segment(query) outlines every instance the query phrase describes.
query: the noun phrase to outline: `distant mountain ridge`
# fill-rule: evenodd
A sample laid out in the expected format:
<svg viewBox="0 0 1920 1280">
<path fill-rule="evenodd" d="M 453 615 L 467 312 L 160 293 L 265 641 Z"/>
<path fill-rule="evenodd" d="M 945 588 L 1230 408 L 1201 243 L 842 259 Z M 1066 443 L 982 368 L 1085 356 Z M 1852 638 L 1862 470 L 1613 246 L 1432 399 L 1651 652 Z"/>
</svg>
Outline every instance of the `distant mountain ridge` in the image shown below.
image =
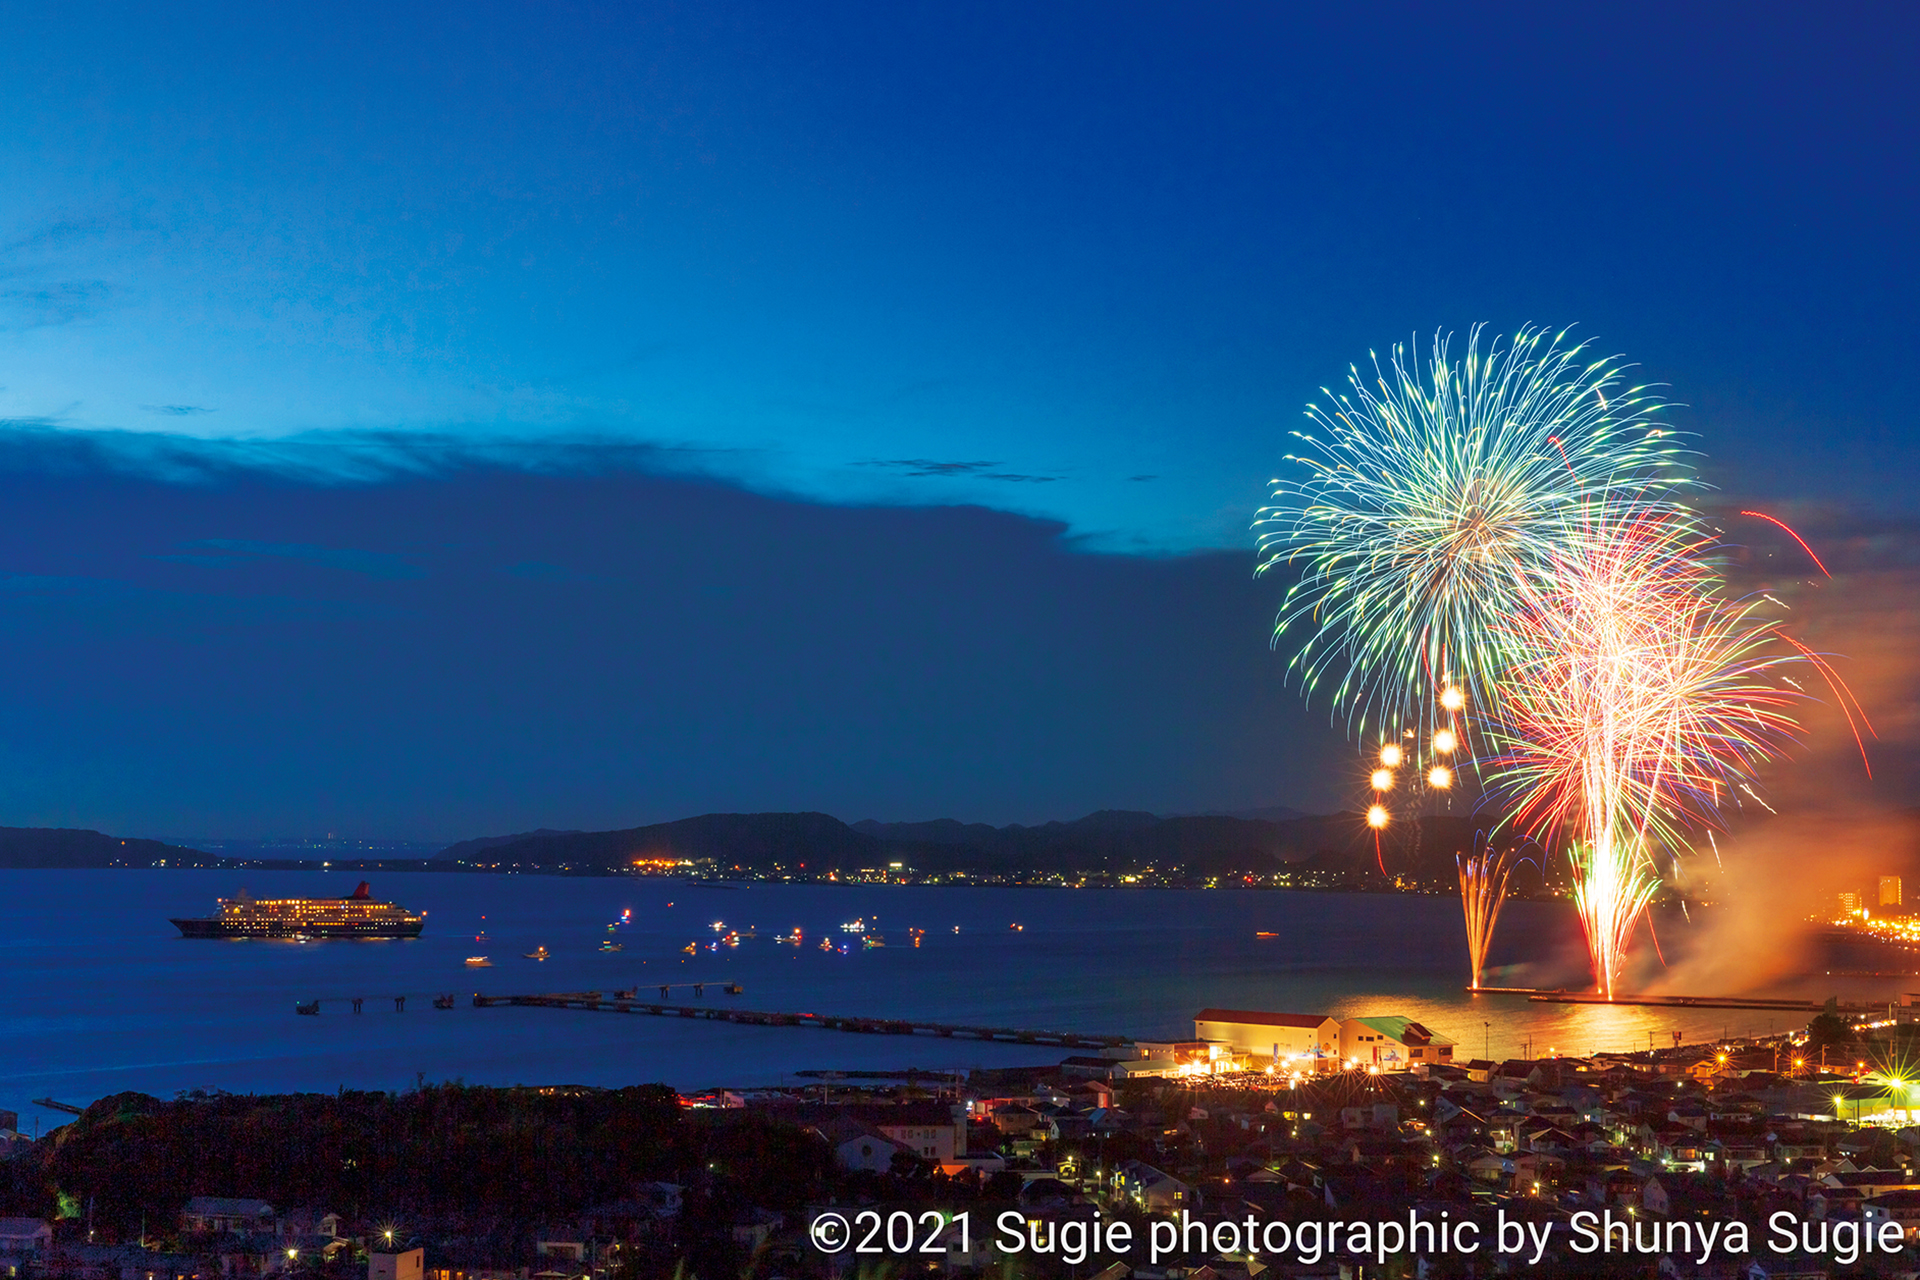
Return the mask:
<svg viewBox="0 0 1920 1280">
<path fill-rule="evenodd" d="M 209 856 L 200 851 L 149 839 L 113 837 L 91 829 L 28 828 L 0 827 L 0 869 L 94 869 L 122 865 L 149 866 L 161 860 L 207 860 Z"/>
<path fill-rule="evenodd" d="M 1378 864 L 1426 884 L 1451 882 L 1455 852 L 1473 849 L 1478 824 L 1467 818 L 1436 816 L 1402 824 L 1377 858 L 1372 836 L 1356 813 L 1271 819 L 1212 815 L 1158 816 L 1147 812 L 1106 809 L 1073 821 L 999 827 L 950 819 L 889 823 L 867 819 L 850 825 L 824 813 L 713 814 L 628 829 L 600 832 L 539 832 L 458 843 L 434 856 L 434 864 L 616 871 L 647 860 L 700 861 L 717 874 L 783 871 L 809 875 L 882 869 L 895 862 L 919 872 L 1004 875 L 1157 871 L 1200 877 L 1269 873 L 1285 867 L 1306 867 L 1334 879 L 1379 877 Z"/>
<path fill-rule="evenodd" d="M 919 875 L 965 875 L 998 879 L 1156 872 L 1155 883 L 1208 881 L 1287 870 L 1308 877 L 1291 882 L 1357 888 L 1390 886 L 1447 889 L 1455 880 L 1454 854 L 1477 848 L 1486 824 L 1467 817 L 1439 815 L 1397 822 L 1379 849 L 1359 814 L 1345 813 L 1270 818 L 1213 814 L 1161 816 L 1142 811 L 1104 810 L 1070 821 L 998 827 L 949 819 L 888 823 L 867 819 L 850 825 L 824 812 L 711 814 L 633 828 L 596 832 L 547 829 L 460 841 L 424 858 L 330 857 L 335 869 L 446 871 L 488 870 L 498 867 L 577 874 L 618 873 L 644 861 L 691 862 L 712 876 L 790 874 L 804 878 L 885 869 L 895 862 Z M 0 869 L 71 869 L 164 866 L 303 869 L 318 865 L 320 858 L 240 857 L 147 839 L 115 837 L 88 829 L 0 828 Z"/>
</svg>

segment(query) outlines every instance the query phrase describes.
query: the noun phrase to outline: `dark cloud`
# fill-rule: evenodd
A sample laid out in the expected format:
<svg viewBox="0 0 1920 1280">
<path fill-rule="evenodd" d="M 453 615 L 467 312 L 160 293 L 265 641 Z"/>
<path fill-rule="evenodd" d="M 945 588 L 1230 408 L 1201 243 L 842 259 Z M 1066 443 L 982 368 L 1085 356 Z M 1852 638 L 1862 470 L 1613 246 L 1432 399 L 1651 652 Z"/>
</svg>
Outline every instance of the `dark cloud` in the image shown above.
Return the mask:
<svg viewBox="0 0 1920 1280">
<path fill-rule="evenodd" d="M 1303 708 L 1266 645 L 1276 586 L 1252 580 L 1248 554 L 1152 559 L 1074 553 L 1058 524 L 967 507 L 845 508 L 769 498 L 710 482 L 623 470 L 533 470 L 476 464 L 353 484 L 306 484 L 269 470 L 231 469 L 186 485 L 76 465 L 70 453 L 26 467 L 18 445 L 0 453 L 0 578 L 0 664 L 33 678 L 0 683 L 0 823 L 247 834 L 333 829 L 433 839 L 545 826 L 610 827 L 706 811 L 811 808 L 837 813 L 1032 821 L 1109 807 L 1183 811 L 1334 804 L 1347 752 L 1318 708 Z"/>
</svg>

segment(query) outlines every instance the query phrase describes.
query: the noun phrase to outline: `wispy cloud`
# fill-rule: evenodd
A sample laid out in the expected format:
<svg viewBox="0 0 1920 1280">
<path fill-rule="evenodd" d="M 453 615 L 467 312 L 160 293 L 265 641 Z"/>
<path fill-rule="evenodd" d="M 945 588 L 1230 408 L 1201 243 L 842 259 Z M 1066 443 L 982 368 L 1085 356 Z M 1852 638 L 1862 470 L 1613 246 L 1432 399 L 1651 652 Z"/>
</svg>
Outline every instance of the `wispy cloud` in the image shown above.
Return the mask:
<svg viewBox="0 0 1920 1280">
<path fill-rule="evenodd" d="M 215 412 L 214 408 L 193 405 L 177 404 L 144 404 L 138 406 L 142 411 L 156 415 L 180 417 L 197 415 Z"/>
<path fill-rule="evenodd" d="M 1045 483 L 1057 482 L 1064 477 L 998 471 L 992 470 L 1005 464 L 994 461 L 948 461 L 925 459 L 897 459 L 893 460 L 868 460 L 855 465 L 898 469 L 909 477 L 962 477 L 1006 482 Z"/>
<path fill-rule="evenodd" d="M 20 330 L 55 326 L 87 319 L 102 310 L 112 292 L 111 286 L 103 280 L 71 280 L 32 286 L 0 290 L 0 329 Z"/>
<path fill-rule="evenodd" d="M 308 485 L 376 484 L 483 469 L 498 469 L 557 475 L 587 475 L 634 471 L 680 476 L 709 474 L 715 459 L 728 451 L 613 438 L 463 437 L 441 432 L 316 432 L 277 438 L 202 438 L 161 431 L 71 429 L 54 417 L 0 419 L 0 473 L 31 474 L 108 473 L 174 484 L 219 484 L 267 478 Z"/>
</svg>

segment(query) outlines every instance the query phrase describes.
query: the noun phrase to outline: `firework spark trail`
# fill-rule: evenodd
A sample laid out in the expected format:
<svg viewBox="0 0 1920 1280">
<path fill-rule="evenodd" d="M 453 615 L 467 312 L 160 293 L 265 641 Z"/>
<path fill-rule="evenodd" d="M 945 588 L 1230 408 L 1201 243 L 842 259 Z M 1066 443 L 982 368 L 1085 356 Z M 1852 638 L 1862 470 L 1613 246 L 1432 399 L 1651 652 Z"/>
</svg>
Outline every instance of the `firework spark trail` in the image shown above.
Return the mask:
<svg viewBox="0 0 1920 1280">
<path fill-rule="evenodd" d="M 1629 941 L 1659 885 L 1655 855 L 1677 856 L 1691 831 L 1717 825 L 1722 802 L 1751 795 L 1757 768 L 1796 736 L 1791 706 L 1808 695 L 1782 668 L 1810 662 L 1830 686 L 1858 736 L 1864 716 L 1824 659 L 1787 635 L 1751 601 L 1730 600 L 1715 565 L 1721 550 L 1684 498 L 1696 482 L 1649 389 L 1626 385 L 1624 365 L 1534 328 L 1482 349 L 1477 326 L 1457 362 L 1439 335 L 1425 364 L 1397 346 L 1367 381 L 1353 368 L 1349 391 L 1308 409 L 1317 434 L 1303 435 L 1305 480 L 1279 483 L 1259 517 L 1261 572 L 1298 571 L 1275 624 L 1274 645 L 1296 633 L 1289 673 L 1310 697 L 1325 685 L 1357 736 L 1434 745 L 1432 786 L 1445 790 L 1466 769 L 1509 805 L 1508 821 L 1546 843 L 1570 839 L 1577 904 L 1599 989 L 1612 995 Z M 1474 957 L 1485 950 L 1464 867 L 1462 887 Z M 1376 834 L 1391 820 L 1378 774 L 1368 822 Z"/>
<path fill-rule="evenodd" d="M 1692 481 L 1676 438 L 1655 420 L 1663 405 L 1644 388 L 1627 385 L 1618 359 L 1595 359 L 1563 335 L 1532 328 L 1481 350 L 1482 328 L 1474 328 L 1461 360 L 1450 359 L 1447 339 L 1437 335 L 1426 363 L 1396 346 L 1383 368 L 1376 356 L 1371 382 L 1351 369 L 1349 391 L 1308 409 L 1317 434 L 1302 434 L 1304 481 L 1274 484 L 1273 504 L 1260 512 L 1261 573 L 1299 568 L 1276 623 L 1274 643 L 1296 627 L 1304 634 L 1288 668 L 1309 696 L 1326 683 L 1355 731 L 1433 725 L 1433 697 L 1448 679 L 1462 683 L 1475 706 L 1494 708 L 1501 657 L 1489 644 L 1493 623 L 1537 599 L 1572 511 L 1597 516 L 1673 506 Z"/>
<path fill-rule="evenodd" d="M 1482 984 L 1482 974 L 1499 913 L 1506 897 L 1511 869 L 1506 854 L 1489 849 L 1472 857 L 1460 856 L 1456 858 L 1467 934 L 1471 976 L 1471 989 L 1478 991 Z"/>
<path fill-rule="evenodd" d="M 1490 787 L 1508 803 L 1511 822 L 1549 838 L 1572 837 L 1576 904 L 1587 938 L 1598 990 L 1613 995 L 1629 942 L 1658 884 L 1653 853 L 1683 849 L 1688 830 L 1718 824 L 1721 797 L 1748 785 L 1760 763 L 1778 754 L 1798 732 L 1790 710 L 1805 694 L 1781 686 L 1780 669 L 1803 656 L 1779 641 L 1777 624 L 1750 603 L 1728 601 L 1711 563 L 1712 544 L 1695 521 L 1665 513 L 1645 513 L 1624 521 L 1585 523 L 1570 533 L 1564 558 L 1539 604 L 1501 623 L 1503 649 L 1513 660 L 1502 676 L 1504 719 L 1490 730 L 1498 752 L 1486 762 Z"/>
</svg>

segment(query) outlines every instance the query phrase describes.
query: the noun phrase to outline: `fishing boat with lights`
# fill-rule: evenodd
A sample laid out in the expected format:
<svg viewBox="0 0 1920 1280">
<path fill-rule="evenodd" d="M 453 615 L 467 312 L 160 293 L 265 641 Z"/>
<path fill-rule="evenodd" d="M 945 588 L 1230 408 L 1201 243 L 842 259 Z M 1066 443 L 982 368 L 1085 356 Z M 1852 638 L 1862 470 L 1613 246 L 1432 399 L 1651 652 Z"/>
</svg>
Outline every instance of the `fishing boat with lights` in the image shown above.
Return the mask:
<svg viewBox="0 0 1920 1280">
<path fill-rule="evenodd" d="M 413 912 L 394 903 L 373 900 L 368 882 L 363 882 L 346 898 L 308 898 L 256 899 L 243 890 L 237 897 L 219 899 L 219 913 L 213 917 L 170 920 L 186 938 L 261 938 L 276 939 L 411 938 L 421 935 L 427 913 Z"/>
</svg>

